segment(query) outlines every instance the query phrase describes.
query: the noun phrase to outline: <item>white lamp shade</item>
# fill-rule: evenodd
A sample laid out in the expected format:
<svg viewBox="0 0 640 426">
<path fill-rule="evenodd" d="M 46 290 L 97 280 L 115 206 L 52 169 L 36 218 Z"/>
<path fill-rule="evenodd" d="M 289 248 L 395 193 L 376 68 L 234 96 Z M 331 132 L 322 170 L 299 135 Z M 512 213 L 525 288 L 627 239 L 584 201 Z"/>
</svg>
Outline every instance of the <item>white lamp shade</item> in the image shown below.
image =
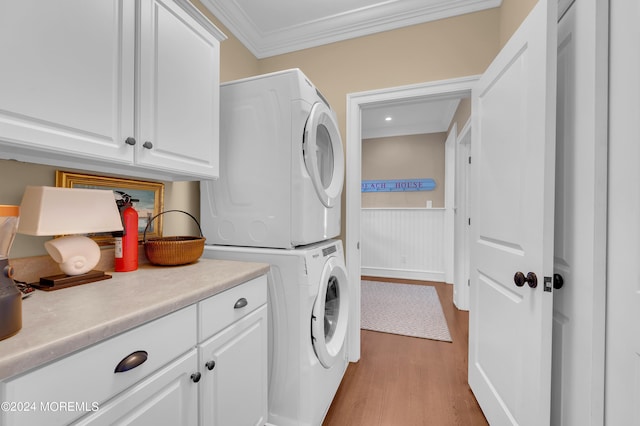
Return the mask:
<svg viewBox="0 0 640 426">
<path fill-rule="evenodd" d="M 71 234 L 83 234 L 124 230 L 113 192 L 109 190 L 74 188 L 64 188 L 41 186 L 27 186 L 25 190 L 20 208 L 20 220 L 18 228 L 19 233 L 30 235 L 44 235 L 49 236 Z"/>
</svg>

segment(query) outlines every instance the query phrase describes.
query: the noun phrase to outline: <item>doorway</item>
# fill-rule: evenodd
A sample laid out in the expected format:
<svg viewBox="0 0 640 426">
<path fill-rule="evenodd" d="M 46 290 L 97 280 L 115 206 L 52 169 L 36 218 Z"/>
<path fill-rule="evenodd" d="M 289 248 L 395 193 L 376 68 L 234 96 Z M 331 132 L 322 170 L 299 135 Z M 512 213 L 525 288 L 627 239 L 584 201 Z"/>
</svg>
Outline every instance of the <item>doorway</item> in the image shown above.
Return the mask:
<svg viewBox="0 0 640 426">
<path fill-rule="evenodd" d="M 371 107 L 389 102 L 397 102 L 401 100 L 432 100 L 470 97 L 472 88 L 479 76 L 467 77 L 371 91 L 349 94 L 347 100 L 346 156 L 347 164 L 345 189 L 346 193 L 346 217 L 345 254 L 350 288 L 351 318 L 349 329 L 349 361 L 354 362 L 360 360 L 360 287 L 361 265 L 360 238 L 361 188 L 362 108 Z"/>
</svg>

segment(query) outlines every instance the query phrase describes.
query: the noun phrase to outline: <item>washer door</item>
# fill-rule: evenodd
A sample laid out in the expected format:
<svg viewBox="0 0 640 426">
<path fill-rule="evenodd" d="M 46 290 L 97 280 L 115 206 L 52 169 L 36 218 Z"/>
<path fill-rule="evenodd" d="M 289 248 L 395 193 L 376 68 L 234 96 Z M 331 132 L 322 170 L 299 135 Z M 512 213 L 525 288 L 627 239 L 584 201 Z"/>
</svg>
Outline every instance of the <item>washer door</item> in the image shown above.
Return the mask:
<svg viewBox="0 0 640 426">
<path fill-rule="evenodd" d="M 318 102 L 313 105 L 305 127 L 303 142 L 303 150 L 306 169 L 310 176 L 317 194 L 322 203 L 329 208 L 333 207 L 340 198 L 344 179 L 344 155 L 341 138 L 336 121 L 331 110 L 324 103 Z"/>
<path fill-rule="evenodd" d="M 339 264 L 337 257 L 333 256 L 326 261 L 322 274 L 319 291 L 315 301 L 311 320 L 312 342 L 317 358 L 326 369 L 331 368 L 337 359 L 345 343 L 348 319 L 348 282 L 345 268 Z"/>
</svg>

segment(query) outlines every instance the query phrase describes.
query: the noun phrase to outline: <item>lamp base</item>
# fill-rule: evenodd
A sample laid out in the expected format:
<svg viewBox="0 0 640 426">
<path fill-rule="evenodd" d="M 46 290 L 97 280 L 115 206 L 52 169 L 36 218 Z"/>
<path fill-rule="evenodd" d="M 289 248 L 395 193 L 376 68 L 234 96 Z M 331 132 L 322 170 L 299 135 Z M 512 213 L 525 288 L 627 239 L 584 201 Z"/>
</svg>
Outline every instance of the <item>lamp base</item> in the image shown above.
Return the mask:
<svg viewBox="0 0 640 426">
<path fill-rule="evenodd" d="M 76 275 L 71 275 L 61 274 L 45 277 L 41 277 L 39 283 L 32 283 L 31 286 L 40 290 L 51 291 L 60 289 L 112 278 L 113 277 L 101 271 L 93 270 L 84 274 Z"/>
</svg>

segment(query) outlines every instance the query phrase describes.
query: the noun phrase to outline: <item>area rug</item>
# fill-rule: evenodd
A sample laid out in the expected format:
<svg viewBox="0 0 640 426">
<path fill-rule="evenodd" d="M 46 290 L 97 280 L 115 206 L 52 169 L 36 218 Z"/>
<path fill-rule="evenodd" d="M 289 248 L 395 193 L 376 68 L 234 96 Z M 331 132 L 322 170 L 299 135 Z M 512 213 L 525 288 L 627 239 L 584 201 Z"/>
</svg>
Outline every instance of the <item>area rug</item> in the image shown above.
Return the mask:
<svg viewBox="0 0 640 426">
<path fill-rule="evenodd" d="M 431 286 L 404 284 L 362 280 L 361 285 L 361 328 L 363 329 L 407 336 L 451 342 L 451 338 L 435 287 Z"/>
</svg>

